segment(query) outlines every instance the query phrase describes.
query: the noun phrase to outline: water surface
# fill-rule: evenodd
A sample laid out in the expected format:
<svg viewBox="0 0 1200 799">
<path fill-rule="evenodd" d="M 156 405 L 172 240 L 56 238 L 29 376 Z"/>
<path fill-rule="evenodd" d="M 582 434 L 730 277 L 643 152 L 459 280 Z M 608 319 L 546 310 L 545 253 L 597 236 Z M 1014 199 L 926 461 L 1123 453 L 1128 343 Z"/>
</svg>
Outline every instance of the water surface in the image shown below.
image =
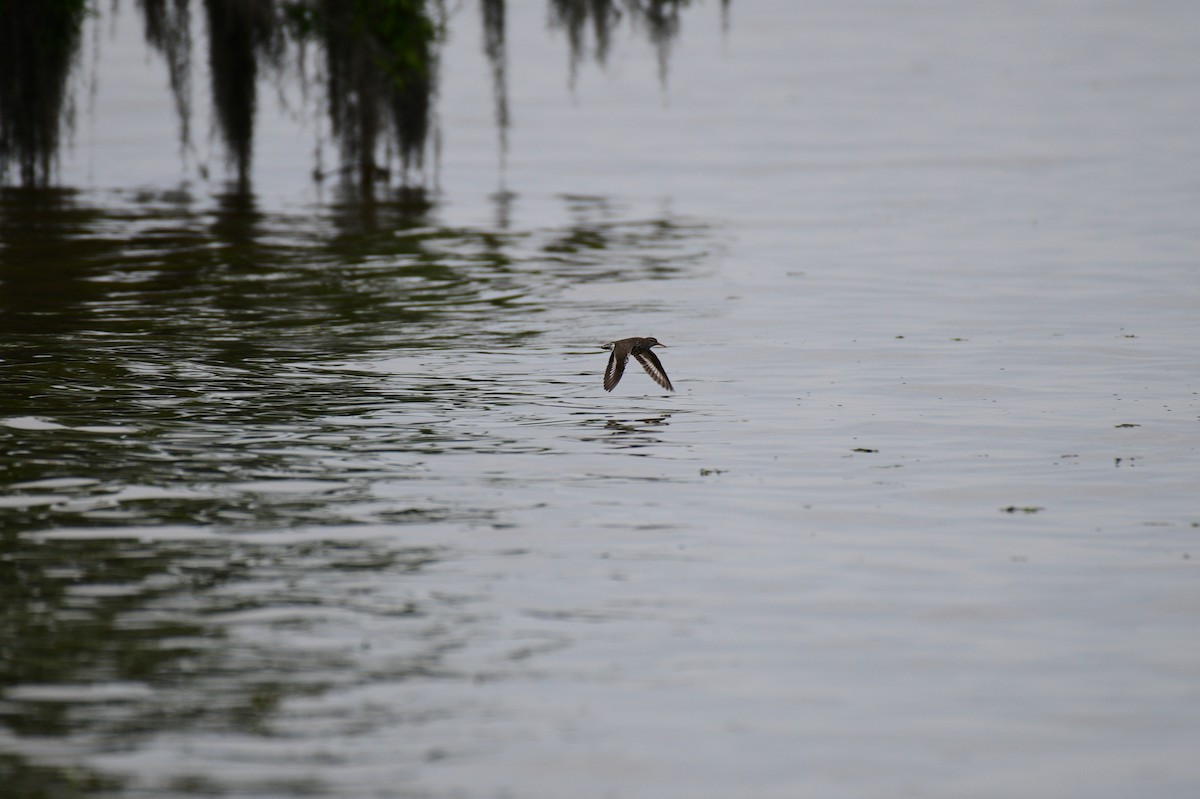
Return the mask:
<svg viewBox="0 0 1200 799">
<path fill-rule="evenodd" d="M 632 37 L 569 81 L 567 52 L 536 7 L 510 10 L 511 150 L 500 174 L 487 68 L 466 13 L 446 55 L 441 111 L 444 139 L 439 189 L 368 201 L 286 174 L 283 144 L 263 157 L 255 195 L 149 178 L 136 191 L 66 161 L 80 189 L 2 195 L 0 463 L 4 641 L 0 654 L 0 768 L 25 795 L 520 797 L 1191 796 L 1199 784 L 1197 591 L 1200 249 L 1194 224 L 1200 119 L 1191 89 L 1200 73 L 1191 9 L 1084 3 L 890 9 L 870 3 L 817 7 L 779 2 L 689 16 L 662 84 L 657 51 Z M 655 334 L 677 392 L 665 395 L 633 365 L 612 395 L 601 390 L 605 340 Z"/>
</svg>

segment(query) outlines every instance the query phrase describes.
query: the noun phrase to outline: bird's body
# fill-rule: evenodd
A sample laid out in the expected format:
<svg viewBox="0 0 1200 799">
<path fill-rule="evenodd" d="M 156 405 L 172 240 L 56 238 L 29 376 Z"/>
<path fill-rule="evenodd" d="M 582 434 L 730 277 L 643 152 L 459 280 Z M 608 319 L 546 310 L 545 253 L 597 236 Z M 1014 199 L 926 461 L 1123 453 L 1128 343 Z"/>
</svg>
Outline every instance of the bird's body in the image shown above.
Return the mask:
<svg viewBox="0 0 1200 799">
<path fill-rule="evenodd" d="M 673 391 L 673 387 L 661 363 L 652 348 L 657 346 L 666 347 L 653 337 L 631 337 L 604 344 L 603 348 L 611 351 L 604 379 L 604 389 L 611 392 L 622 378 L 628 358 L 632 355 L 642 366 L 652 379 L 666 390 Z"/>
</svg>

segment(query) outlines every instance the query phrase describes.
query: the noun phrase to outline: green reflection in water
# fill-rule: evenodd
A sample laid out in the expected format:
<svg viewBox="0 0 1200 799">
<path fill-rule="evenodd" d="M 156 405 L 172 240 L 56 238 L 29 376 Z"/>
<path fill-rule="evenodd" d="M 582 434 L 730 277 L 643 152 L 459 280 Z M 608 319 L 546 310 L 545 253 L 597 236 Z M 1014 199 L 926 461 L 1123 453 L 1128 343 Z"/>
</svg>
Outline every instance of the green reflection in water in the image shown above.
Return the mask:
<svg viewBox="0 0 1200 799">
<path fill-rule="evenodd" d="M 574 309 L 563 297 L 580 285 L 676 279 L 694 272 L 712 245 L 706 225 L 666 213 L 638 217 L 603 197 L 563 197 L 563 223 L 521 230 L 512 223 L 516 194 L 497 194 L 492 226 L 450 227 L 439 224 L 435 205 L 421 192 L 402 193 L 394 202 L 358 201 L 357 195 L 289 212 L 261 208 L 251 194 L 236 192 L 209 198 L 176 191 L 96 196 L 52 189 L 0 191 L 0 591 L 0 723 L 14 739 L 63 739 L 83 751 L 134 750 L 158 734 L 206 731 L 271 737 L 283 703 L 358 682 L 449 678 L 443 654 L 459 644 L 453 602 L 347 587 L 359 573 L 392 585 L 449 556 L 440 548 L 406 539 L 448 522 L 485 527 L 504 522 L 496 508 L 459 495 L 434 466 L 458 454 L 530 454 L 549 445 L 496 429 L 488 420 L 512 409 L 540 414 L 546 382 L 527 375 L 521 360 L 530 351 L 562 361 L 562 342 L 544 334 Z M 121 788 L 111 778 L 69 765 L 49 769 L 20 756 L 0 760 L 0 775 L 30 796 L 67 796 Z M 364 668 L 352 649 L 328 646 L 328 640 L 381 617 L 413 629 L 401 652 Z M 172 784 L 179 793 L 220 790 L 221 785 L 183 773 Z M 361 528 L 390 531 L 377 542 L 354 538 Z M 454 426 L 464 414 L 477 414 L 480 424 Z M 516 364 L 507 371 L 488 371 L 499 359 Z M 647 432 L 639 428 L 625 444 L 635 446 Z"/>
<path fill-rule="evenodd" d="M 18 756 L 0 752 L 0 779 L 3 783 L 8 796 L 12 799 L 63 799 L 100 794 L 110 794 L 119 790 L 124 785 L 121 779 L 78 765 L 38 765 Z"/>
<path fill-rule="evenodd" d="M 306 647 L 288 636 L 347 616 L 380 617 L 422 624 L 423 609 L 415 602 L 368 596 L 328 596 L 294 576 L 308 572 L 331 576 L 366 571 L 381 575 L 414 573 L 438 559 L 437 551 L 426 548 L 388 549 L 362 544 L 311 543 L 271 547 L 228 541 L 57 540 L 34 542 L 0 533 L 0 693 L 0 721 L 12 735 L 74 739 L 104 750 L 132 748 L 163 731 L 273 735 L 270 718 L 288 698 L 318 695 L 336 685 L 349 685 L 368 677 L 355 667 L 352 652 Z M 16 757 L 0 758 L 0 774 L 20 790 L 7 796 L 61 796 L 115 789 L 120 782 L 72 764 L 59 768 L 39 767 Z M 390 665 L 388 679 L 404 679 L 436 672 L 444 642 L 432 640 Z M 257 620 L 267 634 L 239 635 L 238 626 L 252 626 Z"/>
<path fill-rule="evenodd" d="M 458 453 L 529 453 L 544 445 L 495 429 L 486 417 L 541 403 L 545 386 L 526 375 L 530 350 L 562 360 L 561 343 L 543 336 L 572 286 L 672 279 L 694 272 L 711 246 L 707 226 L 667 214 L 635 218 L 603 197 L 563 197 L 564 224 L 519 230 L 511 223 L 516 194 L 497 194 L 494 227 L 444 228 L 425 193 L 408 192 L 389 204 L 346 199 L 293 212 L 265 210 L 246 192 L 203 199 L 184 191 L 94 197 L 70 191 L 0 191 L 0 567 L 0 723 L 14 739 L 61 739 L 82 751 L 132 751 L 161 734 L 217 733 L 272 738 L 283 703 L 371 680 L 460 679 L 443 661 L 461 640 L 454 601 L 343 589 L 359 575 L 403 579 L 448 556 L 441 548 L 406 540 L 406 529 L 430 542 L 431 524 L 503 524 L 484 492 L 447 492 L 444 464 Z M 66 762 L 55 768 L 12 755 L 0 760 L 0 776 L 30 797 L 122 791 L 120 780 Z M 399 654 L 378 659 L 366 673 L 352 641 L 334 648 L 328 641 L 374 623 L 387 618 L 412 631 Z M 179 773 L 167 786 L 178 794 L 221 792 L 216 777 Z M 393 530 L 384 540 L 305 541 L 305 529 L 346 537 L 363 525 Z M 280 793 L 320 791 L 307 782 L 270 787 Z M 256 541 L 258 531 L 283 531 L 282 542 Z M 481 416 L 479 425 L 454 425 L 465 413 Z M 624 445 L 635 446 L 649 433 L 638 427 Z M 510 371 L 485 371 L 500 359 Z"/>
</svg>

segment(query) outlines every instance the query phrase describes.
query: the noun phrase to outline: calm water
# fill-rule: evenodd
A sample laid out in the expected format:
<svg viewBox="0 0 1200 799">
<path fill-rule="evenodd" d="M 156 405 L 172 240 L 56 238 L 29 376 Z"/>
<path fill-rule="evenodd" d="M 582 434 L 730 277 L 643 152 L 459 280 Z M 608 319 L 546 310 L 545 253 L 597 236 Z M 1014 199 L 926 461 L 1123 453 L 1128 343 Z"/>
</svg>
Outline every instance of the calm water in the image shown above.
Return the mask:
<svg viewBox="0 0 1200 799">
<path fill-rule="evenodd" d="M 692 8 L 665 64 L 637 31 L 623 30 L 604 69 L 582 63 L 571 87 L 566 46 L 538 3 L 510 9 L 511 147 L 502 173 L 476 9 L 454 12 L 439 104 L 443 141 L 437 191 L 370 203 L 310 184 L 312 144 L 297 140 L 285 111 L 263 121 L 253 197 L 190 178 L 175 156 L 168 98 L 129 19 L 99 36 L 101 83 L 63 165 L 63 191 L 0 193 L 0 620 L 0 773 L 15 796 L 644 797 L 1194 797 L 1200 781 L 1200 236 L 1194 223 L 1200 202 L 1200 11 L 1186 3 L 916 4 L 778 2 Z M 677 393 L 664 395 L 634 364 L 612 395 L 601 390 L 605 340 L 655 334 Z"/>
</svg>

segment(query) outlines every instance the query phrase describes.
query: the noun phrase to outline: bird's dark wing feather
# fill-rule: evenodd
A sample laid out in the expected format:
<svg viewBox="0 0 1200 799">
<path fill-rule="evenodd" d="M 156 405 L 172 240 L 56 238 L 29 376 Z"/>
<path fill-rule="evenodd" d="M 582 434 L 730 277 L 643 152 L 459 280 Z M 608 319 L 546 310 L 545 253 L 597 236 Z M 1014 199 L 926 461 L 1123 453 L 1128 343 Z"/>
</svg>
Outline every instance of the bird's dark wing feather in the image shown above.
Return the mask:
<svg viewBox="0 0 1200 799">
<path fill-rule="evenodd" d="M 673 387 L 661 363 L 655 353 L 650 350 L 646 350 L 643 352 L 636 352 L 634 355 L 647 373 L 661 386 L 668 391 L 674 391 Z"/>
<path fill-rule="evenodd" d="M 609 359 L 604 378 L 604 389 L 611 392 L 622 378 L 629 355 L 629 348 L 621 346 L 618 342 L 611 347 L 612 352 Z"/>
</svg>

